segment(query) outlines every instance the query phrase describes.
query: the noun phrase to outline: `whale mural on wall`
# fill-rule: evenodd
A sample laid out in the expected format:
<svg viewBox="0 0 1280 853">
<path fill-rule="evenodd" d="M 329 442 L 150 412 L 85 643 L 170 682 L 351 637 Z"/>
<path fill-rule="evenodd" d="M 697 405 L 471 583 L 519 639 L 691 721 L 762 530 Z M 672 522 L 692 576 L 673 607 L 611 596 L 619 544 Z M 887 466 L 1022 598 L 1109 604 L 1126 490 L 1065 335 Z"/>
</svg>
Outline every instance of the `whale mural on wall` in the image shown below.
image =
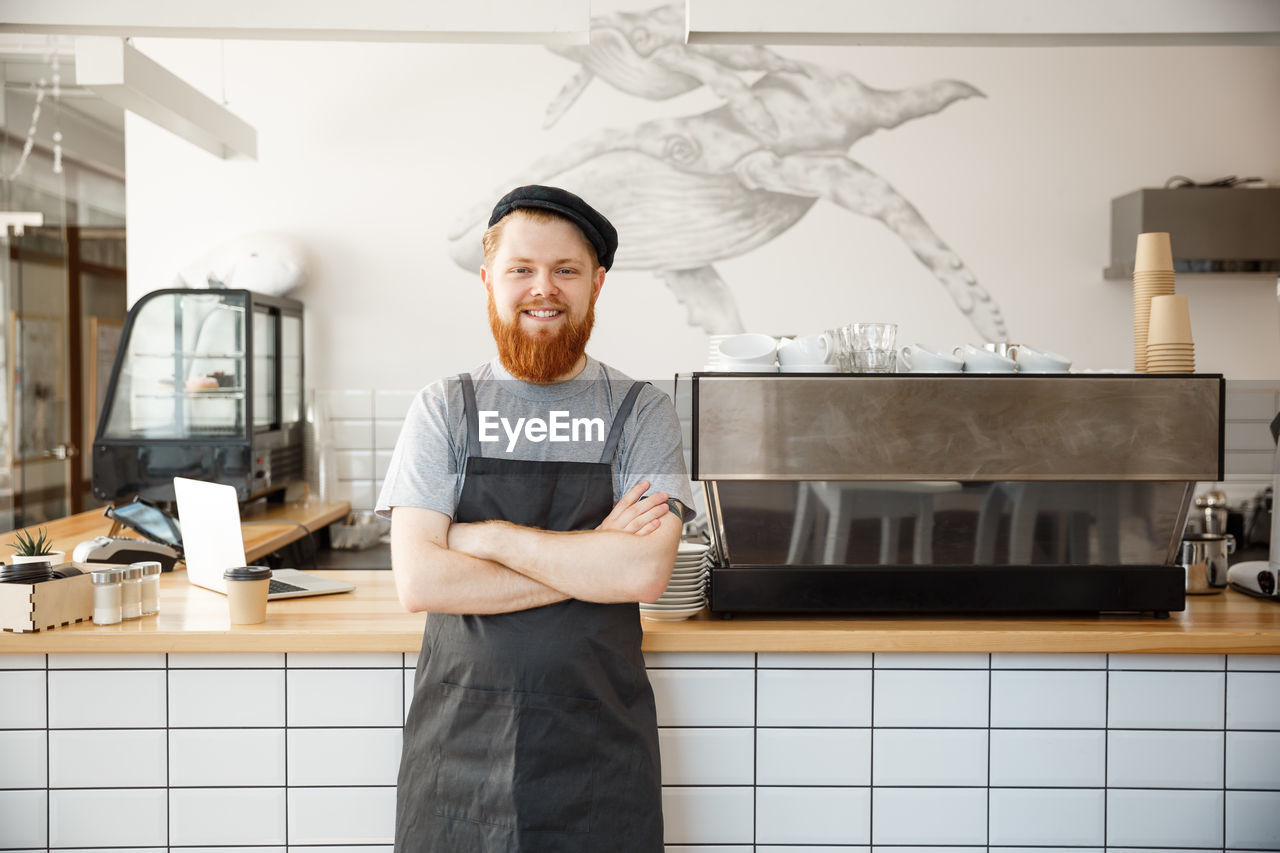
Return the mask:
<svg viewBox="0 0 1280 853">
<path fill-rule="evenodd" d="M 624 234 L 613 269 L 649 271 L 662 278 L 688 313 L 688 323 L 715 335 L 744 330 L 731 285 L 716 272 L 715 262 L 749 253 L 794 226 L 819 199 L 877 220 L 895 233 L 942 285 L 954 303 L 988 342 L 1009 338 L 999 307 L 959 256 L 934 232 L 917 209 L 884 179 L 848 156 L 847 150 L 862 137 L 937 112 L 961 99 L 983 96 L 976 88 L 960 81 L 940 80 L 892 92 L 871 88 L 847 72 L 787 59 L 761 47 L 684 45 L 683 7 L 676 3 L 637 13 L 615 13 L 593 18 L 590 45 L 552 49 L 581 67 L 547 107 L 546 126 L 554 124 L 596 77 L 620 92 L 654 101 L 666 100 L 707 85 L 724 103 L 703 113 L 650 120 L 630 127 L 603 129 L 542 157 L 489 193 L 461 218 L 449 237 L 451 258 L 471 272 L 483 262 L 480 241 L 493 201 L 514 186 L 533 183 L 558 184 L 592 201 Z M 750 83 L 743 74 L 761 75 Z"/>
</svg>

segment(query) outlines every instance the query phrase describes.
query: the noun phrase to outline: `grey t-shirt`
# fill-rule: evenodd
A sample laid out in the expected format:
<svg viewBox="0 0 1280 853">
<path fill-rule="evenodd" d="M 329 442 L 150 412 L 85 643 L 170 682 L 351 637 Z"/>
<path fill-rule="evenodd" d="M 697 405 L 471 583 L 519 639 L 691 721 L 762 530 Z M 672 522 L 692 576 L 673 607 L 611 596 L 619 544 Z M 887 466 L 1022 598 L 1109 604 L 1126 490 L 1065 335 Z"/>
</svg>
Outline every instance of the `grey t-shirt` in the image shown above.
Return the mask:
<svg viewBox="0 0 1280 853">
<path fill-rule="evenodd" d="M 575 379 L 552 385 L 534 385 L 515 379 L 495 359 L 471 371 L 476 393 L 480 433 L 479 447 L 468 447 L 461 381 L 455 376 L 430 384 L 416 395 L 401 430 L 375 511 L 386 518 L 394 506 L 413 506 L 435 510 L 453 517 L 462 492 L 466 455 L 525 460 L 599 462 L 617 411 L 634 380 L 588 356 L 587 366 Z M 683 521 L 694 518 L 691 486 L 683 459 L 680 424 L 669 396 L 645 384 L 625 422 L 613 461 L 614 502 L 641 480 L 651 482 L 647 493 L 665 492 L 683 504 Z"/>
</svg>

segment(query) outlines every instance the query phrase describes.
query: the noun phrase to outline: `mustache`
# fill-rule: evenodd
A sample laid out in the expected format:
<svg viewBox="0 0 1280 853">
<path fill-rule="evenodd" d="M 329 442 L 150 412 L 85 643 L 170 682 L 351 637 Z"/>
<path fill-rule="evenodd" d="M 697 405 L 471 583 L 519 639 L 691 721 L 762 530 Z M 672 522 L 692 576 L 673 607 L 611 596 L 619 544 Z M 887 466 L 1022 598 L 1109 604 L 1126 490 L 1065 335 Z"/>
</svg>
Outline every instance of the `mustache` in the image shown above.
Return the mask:
<svg viewBox="0 0 1280 853">
<path fill-rule="evenodd" d="M 517 313 L 529 310 L 533 310 L 548 309 L 561 311 L 567 313 L 569 312 L 569 307 L 562 303 L 552 300 L 534 300 L 518 304 L 516 308 Z"/>
</svg>

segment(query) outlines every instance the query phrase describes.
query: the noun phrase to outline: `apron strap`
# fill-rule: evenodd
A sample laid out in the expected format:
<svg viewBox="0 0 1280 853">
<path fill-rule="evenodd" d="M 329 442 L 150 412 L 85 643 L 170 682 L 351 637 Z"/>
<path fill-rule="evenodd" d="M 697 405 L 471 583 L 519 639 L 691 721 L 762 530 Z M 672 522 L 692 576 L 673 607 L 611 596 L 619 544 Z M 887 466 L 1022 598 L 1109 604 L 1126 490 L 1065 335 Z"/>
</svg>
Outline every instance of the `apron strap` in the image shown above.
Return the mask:
<svg viewBox="0 0 1280 853">
<path fill-rule="evenodd" d="M 637 382 L 633 383 L 616 414 L 602 452 L 600 462 L 611 465 L 623 430 L 623 424 L 629 416 L 634 405 L 635 401 L 646 382 Z"/>
<path fill-rule="evenodd" d="M 481 446 L 479 439 L 478 412 L 473 380 L 469 373 L 462 373 L 458 375 L 462 388 L 464 413 L 466 417 L 467 427 L 467 444 L 464 448 L 463 458 L 469 458 L 471 448 L 475 448 L 478 454 Z"/>
</svg>

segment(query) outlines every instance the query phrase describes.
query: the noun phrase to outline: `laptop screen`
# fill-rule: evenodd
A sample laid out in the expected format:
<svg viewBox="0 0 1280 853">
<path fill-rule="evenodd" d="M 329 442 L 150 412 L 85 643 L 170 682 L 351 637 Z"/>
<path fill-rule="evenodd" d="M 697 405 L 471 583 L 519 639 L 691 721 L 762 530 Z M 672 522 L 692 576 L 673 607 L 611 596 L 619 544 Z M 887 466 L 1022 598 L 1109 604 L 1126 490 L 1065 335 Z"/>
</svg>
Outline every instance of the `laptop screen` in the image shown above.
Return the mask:
<svg viewBox="0 0 1280 853">
<path fill-rule="evenodd" d="M 246 561 L 236 489 L 232 486 L 174 477 L 174 484 L 182 532 L 188 579 L 198 586 L 225 593 L 226 589 L 223 573 L 226 569 L 245 565 Z"/>
</svg>

